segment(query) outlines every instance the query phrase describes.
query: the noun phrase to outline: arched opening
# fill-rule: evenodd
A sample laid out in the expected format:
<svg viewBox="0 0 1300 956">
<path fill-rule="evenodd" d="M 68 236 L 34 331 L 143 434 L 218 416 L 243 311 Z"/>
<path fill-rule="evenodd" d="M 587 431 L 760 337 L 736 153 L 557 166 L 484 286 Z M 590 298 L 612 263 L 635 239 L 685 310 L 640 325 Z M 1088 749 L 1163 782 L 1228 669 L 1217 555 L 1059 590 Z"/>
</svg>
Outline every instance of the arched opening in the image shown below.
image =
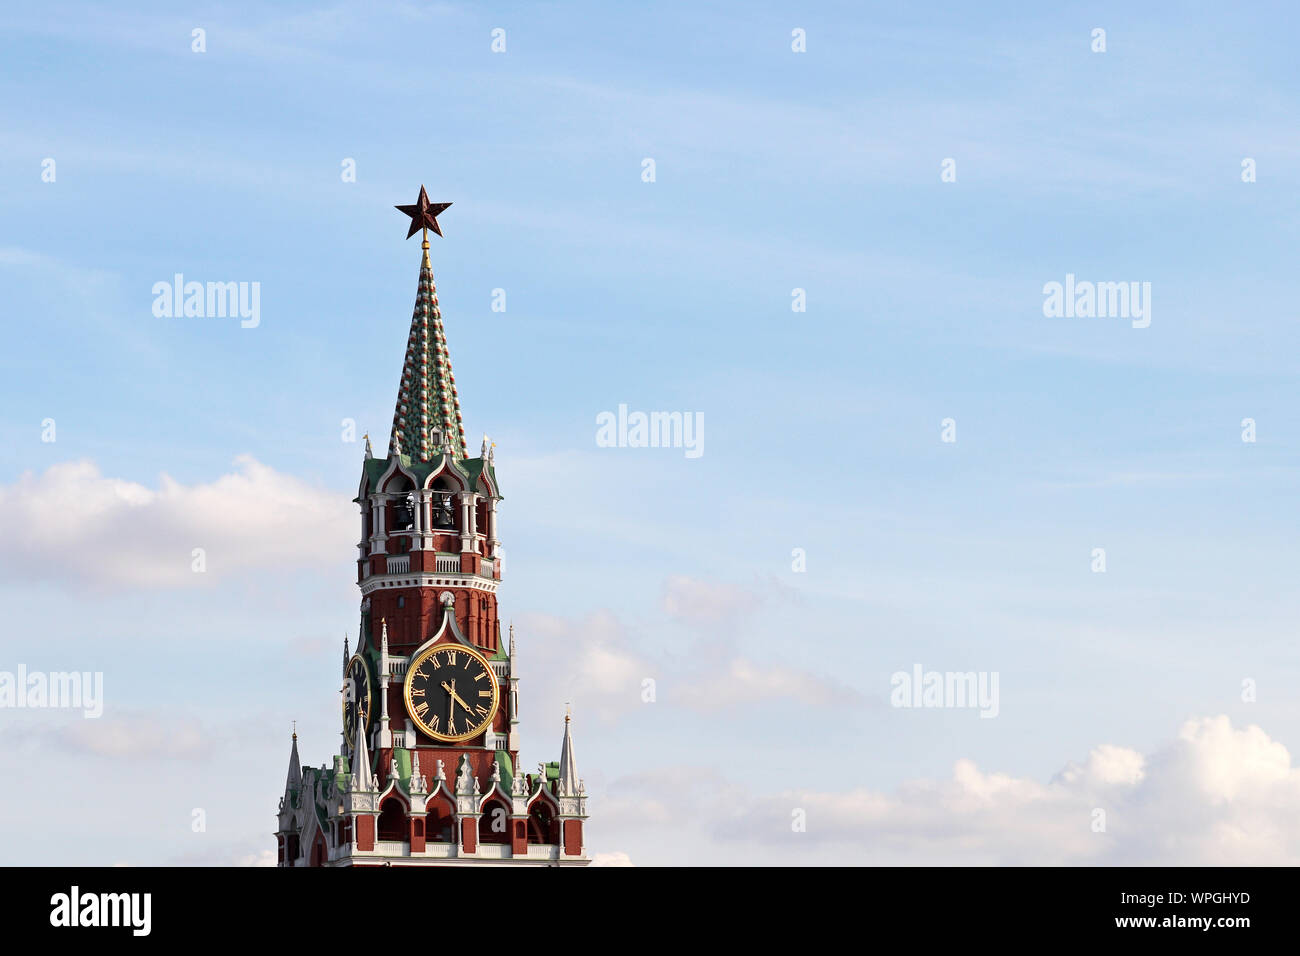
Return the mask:
<svg viewBox="0 0 1300 956">
<path fill-rule="evenodd" d="M 432 527 L 437 530 L 459 530 L 459 504 L 457 498 L 460 489 L 458 485 L 445 475 L 440 475 L 431 485 L 431 517 Z"/>
<path fill-rule="evenodd" d="M 494 795 L 482 808 L 479 824 L 479 844 L 508 844 L 510 840 L 510 808 L 499 795 Z"/>
<path fill-rule="evenodd" d="M 406 476 L 399 473 L 393 475 L 385 485 L 384 491 L 397 497 L 390 500 L 387 529 L 391 534 L 414 530 L 415 522 L 415 512 L 414 483 Z"/>
<path fill-rule="evenodd" d="M 533 802 L 529 810 L 528 829 L 528 837 L 529 843 L 540 844 L 559 844 L 559 819 L 555 809 L 551 803 L 542 797 Z"/>
<path fill-rule="evenodd" d="M 318 831 L 315 839 L 313 843 L 309 865 L 312 867 L 320 867 L 324 865 L 327 854 L 327 849 L 323 835 Z"/>
<path fill-rule="evenodd" d="M 405 804 L 398 798 L 391 796 L 383 801 L 378 823 L 378 840 L 383 841 L 404 841 L 409 839 L 409 831 Z"/>
<path fill-rule="evenodd" d="M 445 796 L 439 796 L 429 800 L 427 805 L 426 828 L 427 840 L 431 842 L 444 843 L 457 843 L 455 825 L 454 806 Z"/>
</svg>

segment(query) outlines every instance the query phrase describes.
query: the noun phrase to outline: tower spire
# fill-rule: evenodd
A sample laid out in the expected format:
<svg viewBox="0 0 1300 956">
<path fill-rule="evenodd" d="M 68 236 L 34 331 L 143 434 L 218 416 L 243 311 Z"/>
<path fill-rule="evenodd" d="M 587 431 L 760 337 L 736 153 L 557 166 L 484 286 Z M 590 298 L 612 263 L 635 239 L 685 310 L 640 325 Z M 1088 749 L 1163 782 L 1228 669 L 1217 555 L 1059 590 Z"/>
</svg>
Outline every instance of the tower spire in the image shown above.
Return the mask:
<svg viewBox="0 0 1300 956">
<path fill-rule="evenodd" d="M 422 185 L 419 203 L 407 207 L 397 207 L 412 217 L 410 237 L 418 227 L 423 230 L 421 269 L 390 439 L 389 455 L 405 455 L 413 460 L 425 462 L 448 452 L 460 460 L 468 457 L 463 421 L 437 298 L 429 254 L 428 228 L 442 235 L 435 218 L 448 204 L 430 204 Z"/>
<path fill-rule="evenodd" d="M 352 776 L 351 791 L 369 792 L 376 789 L 373 772 L 370 766 L 370 756 L 367 748 L 364 721 L 359 719 L 356 723 L 355 738 L 352 745 L 351 766 Z"/>
<path fill-rule="evenodd" d="M 302 778 L 298 748 L 295 721 L 295 729 L 292 736 L 291 756 L 286 779 L 286 793 L 294 793 L 298 789 Z"/>
<path fill-rule="evenodd" d="M 579 781 L 576 765 L 576 757 L 570 729 L 571 721 L 571 715 L 566 704 L 565 723 L 557 786 L 557 796 L 577 796 L 579 792 Z"/>
</svg>

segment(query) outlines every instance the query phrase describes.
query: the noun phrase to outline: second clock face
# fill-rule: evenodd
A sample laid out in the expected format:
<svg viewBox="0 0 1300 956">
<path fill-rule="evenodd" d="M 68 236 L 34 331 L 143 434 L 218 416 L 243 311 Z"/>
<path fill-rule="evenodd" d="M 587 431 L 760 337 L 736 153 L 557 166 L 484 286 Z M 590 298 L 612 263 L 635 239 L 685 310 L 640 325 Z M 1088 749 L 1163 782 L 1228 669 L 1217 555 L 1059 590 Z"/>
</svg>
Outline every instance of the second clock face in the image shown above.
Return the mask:
<svg viewBox="0 0 1300 956">
<path fill-rule="evenodd" d="M 354 655 L 347 666 L 343 696 L 343 721 L 346 737 L 350 746 L 355 739 L 356 729 L 359 720 L 364 727 L 369 727 L 370 705 L 371 700 L 369 670 L 363 658 L 359 655 Z"/>
<path fill-rule="evenodd" d="M 497 681 L 487 660 L 477 652 L 458 644 L 440 644 L 424 651 L 411 662 L 405 682 L 405 701 L 408 713 L 416 725 L 427 735 L 441 741 L 452 742 L 467 740 L 485 731 L 491 723 L 497 709 L 499 693 Z"/>
</svg>

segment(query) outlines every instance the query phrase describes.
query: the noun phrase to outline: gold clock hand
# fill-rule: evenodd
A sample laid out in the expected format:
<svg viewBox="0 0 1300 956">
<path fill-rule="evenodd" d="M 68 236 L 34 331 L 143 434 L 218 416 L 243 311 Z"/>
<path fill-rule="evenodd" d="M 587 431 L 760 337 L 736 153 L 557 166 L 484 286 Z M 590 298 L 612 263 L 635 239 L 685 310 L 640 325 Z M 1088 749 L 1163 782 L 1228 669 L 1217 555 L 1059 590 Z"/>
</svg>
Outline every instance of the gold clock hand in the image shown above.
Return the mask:
<svg viewBox="0 0 1300 956">
<path fill-rule="evenodd" d="M 443 682 L 443 687 L 451 696 L 452 701 L 461 705 L 467 712 L 471 712 L 468 706 L 459 696 L 456 692 L 454 686 L 454 681 L 452 681 L 449 687 L 446 682 Z"/>
</svg>

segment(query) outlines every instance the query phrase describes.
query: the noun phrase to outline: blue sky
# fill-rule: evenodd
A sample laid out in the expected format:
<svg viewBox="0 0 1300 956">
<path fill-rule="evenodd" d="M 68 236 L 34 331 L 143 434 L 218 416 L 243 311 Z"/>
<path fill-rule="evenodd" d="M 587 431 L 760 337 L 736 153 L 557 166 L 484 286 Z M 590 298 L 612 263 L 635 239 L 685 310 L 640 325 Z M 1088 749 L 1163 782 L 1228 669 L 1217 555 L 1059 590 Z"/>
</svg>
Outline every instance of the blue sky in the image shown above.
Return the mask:
<svg viewBox="0 0 1300 956">
<path fill-rule="evenodd" d="M 9 619 L 0 668 L 103 670 L 107 711 L 93 729 L 65 713 L 16 712 L 0 725 L 0 752 L 45 780 L 85 772 L 103 782 L 102 800 L 55 795 L 78 821 L 57 834 L 6 834 L 6 862 L 249 862 L 266 850 L 295 718 L 308 763 L 327 761 L 336 743 L 339 644 L 356 629 L 354 496 L 362 450 L 339 439 L 344 418 L 385 445 L 420 259 L 393 204 L 412 202 L 421 183 L 450 208 L 431 254 L 470 441 L 496 440 L 508 571 L 501 607 L 520 626 L 527 765 L 557 754 L 564 700 L 574 700 L 579 761 L 592 794 L 594 850 L 637 862 L 1250 862 L 1246 848 L 1204 840 L 1229 822 L 1208 810 L 1158 841 L 1169 793 L 1218 807 L 1201 783 L 1263 765 L 1291 800 L 1300 786 L 1274 747 L 1300 748 L 1295 615 L 1297 302 L 1292 281 L 1300 163 L 1292 9 L 1282 3 L 1226 12 L 1212 4 L 935 7 L 832 4 L 610 5 L 606 4 L 136 5 L 128 11 L 59 3 L 1 14 L 0 278 L 8 343 L 0 359 L 0 526 Z M 959 801 L 929 807 L 914 788 L 972 787 L 958 761 L 1088 807 L 1105 799 L 1058 776 L 1105 745 L 1145 755 L 1145 772 L 1115 804 L 1145 829 L 1082 839 L 1046 809 L 1032 847 L 1002 804 L 976 826 Z M 918 662 L 928 669 L 1000 673 L 1000 716 L 890 708 L 890 675 Z M 701 413 L 705 453 L 596 447 L 595 417 L 619 406 Z M 1152 322 L 1044 318 L 1042 287 L 1065 278 L 1152 283 Z M 196 281 L 260 282 L 261 321 L 155 318 L 151 287 L 179 272 Z M 805 840 L 790 837 L 787 806 L 814 806 Z M 1274 851 L 1294 863 L 1300 833 L 1281 824 Z M 890 802 L 878 820 L 842 795 Z M 703 704 L 700 688 L 730 687 L 725 707 Z M 210 549 L 209 572 L 188 573 L 195 546 Z M 208 809 L 208 832 L 191 832 L 191 808 Z M 656 678 L 659 700 L 641 703 L 642 678 Z M 1089 570 L 1093 548 L 1106 548 L 1106 574 Z M 942 419 L 957 421 L 957 442 L 940 442 Z"/>
</svg>

